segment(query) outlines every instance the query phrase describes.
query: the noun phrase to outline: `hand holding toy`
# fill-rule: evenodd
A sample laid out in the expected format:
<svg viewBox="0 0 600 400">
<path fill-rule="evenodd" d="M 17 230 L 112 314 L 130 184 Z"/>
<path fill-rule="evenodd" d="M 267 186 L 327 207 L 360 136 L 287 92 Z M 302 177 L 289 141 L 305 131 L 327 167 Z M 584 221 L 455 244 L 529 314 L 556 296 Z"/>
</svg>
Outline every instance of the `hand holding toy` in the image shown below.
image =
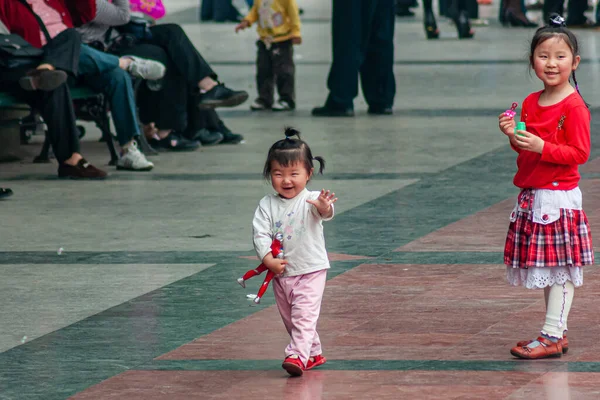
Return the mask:
<svg viewBox="0 0 600 400">
<path fill-rule="evenodd" d="M 255 276 L 259 275 L 266 270 L 268 271 L 266 276 L 256 296 L 253 301 L 257 304 L 259 304 L 262 297 L 266 291 L 270 282 L 275 275 L 272 271 L 269 270 L 262 262 L 256 269 L 247 271 L 243 276 L 237 279 L 237 281 L 241 286 L 245 288 L 245 281 Z M 277 233 L 271 245 L 271 252 L 274 258 L 284 259 L 283 244 L 283 233 Z"/>
<path fill-rule="evenodd" d="M 505 115 L 513 119 L 516 114 L 516 111 L 515 111 L 519 103 L 513 102 L 511 107 L 512 108 L 505 111 L 504 114 Z"/>
</svg>

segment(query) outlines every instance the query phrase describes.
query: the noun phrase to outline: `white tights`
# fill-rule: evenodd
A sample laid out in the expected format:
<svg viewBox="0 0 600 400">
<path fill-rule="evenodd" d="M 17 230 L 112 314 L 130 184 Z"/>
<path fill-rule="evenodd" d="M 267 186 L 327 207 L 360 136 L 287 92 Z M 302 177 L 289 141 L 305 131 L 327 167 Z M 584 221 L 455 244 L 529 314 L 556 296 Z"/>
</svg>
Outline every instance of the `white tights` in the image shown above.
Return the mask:
<svg viewBox="0 0 600 400">
<path fill-rule="evenodd" d="M 551 337 L 561 339 L 564 333 L 567 329 L 567 321 L 569 312 L 571 307 L 574 294 L 574 286 L 571 281 L 567 281 L 563 284 L 556 284 L 544 288 L 544 292 L 546 305 L 546 318 L 541 333 Z"/>
</svg>

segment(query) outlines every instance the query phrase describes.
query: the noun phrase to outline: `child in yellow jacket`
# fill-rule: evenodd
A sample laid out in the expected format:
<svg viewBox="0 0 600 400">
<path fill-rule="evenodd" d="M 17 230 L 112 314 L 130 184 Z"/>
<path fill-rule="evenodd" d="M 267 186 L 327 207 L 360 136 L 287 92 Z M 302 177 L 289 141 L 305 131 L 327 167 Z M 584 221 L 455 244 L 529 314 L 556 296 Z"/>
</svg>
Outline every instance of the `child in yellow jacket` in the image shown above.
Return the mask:
<svg viewBox="0 0 600 400">
<path fill-rule="evenodd" d="M 295 0 L 255 0 L 252 8 L 249 13 L 235 29 L 236 33 L 251 26 L 254 22 L 258 22 L 257 31 L 260 37 L 257 43 L 258 48 L 257 61 L 257 72 L 256 76 L 258 92 L 258 97 L 250 107 L 254 111 L 271 109 L 275 111 L 287 111 L 295 109 L 295 67 L 293 59 L 293 45 L 301 44 L 299 9 Z M 274 104 L 274 89 L 276 83 L 279 100 Z"/>
</svg>

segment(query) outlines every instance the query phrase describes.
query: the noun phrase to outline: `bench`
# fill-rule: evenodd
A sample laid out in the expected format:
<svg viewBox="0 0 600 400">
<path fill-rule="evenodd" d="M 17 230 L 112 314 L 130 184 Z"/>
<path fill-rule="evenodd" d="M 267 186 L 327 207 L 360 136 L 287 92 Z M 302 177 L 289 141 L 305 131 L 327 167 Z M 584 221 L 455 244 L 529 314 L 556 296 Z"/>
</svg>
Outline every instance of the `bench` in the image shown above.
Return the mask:
<svg viewBox="0 0 600 400">
<path fill-rule="evenodd" d="M 106 142 L 109 150 L 111 159 L 108 165 L 115 165 L 119 158 L 114 145 L 114 136 L 111 131 L 109 115 L 109 105 L 104 96 L 84 86 L 75 86 L 70 89 L 72 99 L 74 104 L 75 115 L 78 120 L 94 122 L 103 134 L 101 140 Z M 7 108 L 21 110 L 30 110 L 30 115 L 22 120 L 21 127 L 22 131 L 29 128 L 36 131 L 41 122 L 34 109 L 32 111 L 28 105 L 21 102 L 9 93 L 5 92 L 0 92 L 0 108 Z M 49 162 L 49 155 L 50 144 L 46 136 L 41 152 L 33 161 L 37 163 Z M 147 142 L 142 132 L 138 141 L 142 151 L 147 154 L 156 154 L 155 150 L 151 148 Z M 137 95 L 139 87 L 142 81 L 135 81 L 134 88 L 134 93 Z"/>
</svg>

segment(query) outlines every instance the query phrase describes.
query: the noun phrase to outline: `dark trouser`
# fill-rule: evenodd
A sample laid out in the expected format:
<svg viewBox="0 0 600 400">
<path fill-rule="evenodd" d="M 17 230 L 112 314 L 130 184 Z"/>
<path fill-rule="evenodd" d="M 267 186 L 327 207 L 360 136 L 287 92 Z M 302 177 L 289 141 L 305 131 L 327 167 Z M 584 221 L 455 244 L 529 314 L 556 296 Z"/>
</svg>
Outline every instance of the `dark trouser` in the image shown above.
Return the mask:
<svg viewBox="0 0 600 400">
<path fill-rule="evenodd" d="M 36 64 L 28 67 L 0 71 L 0 88 L 7 91 L 39 112 L 48 128 L 47 135 L 57 161 L 61 164 L 75 153 L 79 153 L 80 149 L 75 115 L 69 88 L 65 83 L 52 91 L 40 91 L 26 92 L 19 87 L 18 80 L 31 68 L 35 68 Z M 45 53 L 40 63 L 47 63 L 72 75 L 77 74 L 81 44 L 79 35 L 73 28 L 62 32 L 44 47 Z"/>
<path fill-rule="evenodd" d="M 395 22 L 394 5 L 394 0 L 333 0 L 332 35 L 333 60 L 328 79 L 328 87 L 330 92 L 326 105 L 332 107 L 353 108 L 353 100 L 358 94 L 358 75 L 360 74 L 362 87 L 365 98 L 370 107 L 392 107 L 395 94 L 395 79 L 393 71 L 394 57 L 394 26 Z"/>
<path fill-rule="evenodd" d="M 192 137 L 198 131 L 202 129 L 207 129 L 210 131 L 221 131 L 221 121 L 217 113 L 214 109 L 199 109 L 196 105 L 189 102 L 188 105 L 188 123 L 186 131 L 186 137 Z"/>
<path fill-rule="evenodd" d="M 586 18 L 584 14 L 588 6 L 587 0 L 569 0 L 567 7 L 567 25 L 578 24 L 584 22 Z M 545 0 L 543 6 L 544 24 L 548 23 L 547 18 L 553 13 L 557 13 L 564 17 L 564 0 Z"/>
<path fill-rule="evenodd" d="M 150 90 L 147 85 L 141 85 L 137 100 L 138 102 L 140 120 L 146 124 L 152 122 L 160 129 L 173 129 L 181 132 L 186 129 L 188 122 L 188 103 L 192 102 L 196 108 L 198 97 L 198 82 L 208 76 L 217 80 L 217 76 L 206 61 L 196 49 L 180 26 L 176 24 L 165 24 L 151 27 L 152 39 L 120 51 L 120 55 L 133 55 L 154 60 L 163 63 L 166 67 L 166 74 L 161 80 L 161 89 L 157 91 Z"/>
<path fill-rule="evenodd" d="M 70 92 L 68 85 L 64 84 L 52 91 L 37 91 L 29 92 L 22 90 L 18 84 L 18 79 L 26 74 L 27 68 L 8 71 L 0 70 L 0 86 L 1 90 L 10 92 L 18 99 L 26 103 L 39 112 L 48 128 L 47 132 L 47 136 L 57 161 L 61 164 L 76 152 L 80 152 L 78 133 Z"/>
<path fill-rule="evenodd" d="M 276 84 L 278 94 L 280 99 L 287 102 L 293 107 L 295 107 L 295 65 L 293 59 L 293 45 L 291 40 L 276 43 L 272 43 L 269 50 L 262 40 L 257 41 L 258 52 L 256 64 L 257 70 L 256 79 L 259 97 L 259 100 L 269 107 L 271 107 L 274 101 L 274 89 Z"/>
</svg>

